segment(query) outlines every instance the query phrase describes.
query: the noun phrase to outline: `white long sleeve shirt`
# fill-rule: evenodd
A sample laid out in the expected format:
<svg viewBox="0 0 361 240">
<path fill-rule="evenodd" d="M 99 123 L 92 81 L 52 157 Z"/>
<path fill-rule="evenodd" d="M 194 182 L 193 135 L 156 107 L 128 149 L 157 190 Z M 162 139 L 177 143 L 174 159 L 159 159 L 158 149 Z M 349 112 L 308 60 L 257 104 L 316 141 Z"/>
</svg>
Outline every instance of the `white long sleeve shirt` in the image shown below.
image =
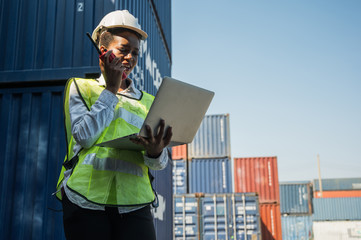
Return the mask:
<svg viewBox="0 0 361 240">
<path fill-rule="evenodd" d="M 91 107 L 90 112 L 83 102 L 78 92 L 74 83 L 71 84 L 69 94 L 69 108 L 72 134 L 76 142 L 73 150 L 76 155 L 79 152 L 81 148 L 89 148 L 94 144 L 101 134 L 104 129 L 110 124 L 114 116 L 114 110 L 119 100 L 119 96 L 121 95 L 140 100 L 142 93 L 136 87 L 135 89 L 134 83 L 130 80 L 130 84 L 126 90 L 120 92 L 116 95 L 105 89 L 103 90 L 98 99 Z M 64 173 L 63 185 L 65 193 L 70 201 L 80 207 L 95 210 L 105 210 L 104 206 L 98 205 L 90 202 L 69 189 L 66 184 L 70 176 L 70 169 Z M 144 162 L 151 170 L 161 170 L 165 168 L 168 162 L 168 157 L 167 150 L 166 147 L 158 158 L 150 158 L 144 155 Z M 118 207 L 119 213 L 124 213 L 143 208 L 138 206 L 136 207 Z M 100 85 L 105 86 L 105 81 L 102 75 L 98 80 Z"/>
</svg>

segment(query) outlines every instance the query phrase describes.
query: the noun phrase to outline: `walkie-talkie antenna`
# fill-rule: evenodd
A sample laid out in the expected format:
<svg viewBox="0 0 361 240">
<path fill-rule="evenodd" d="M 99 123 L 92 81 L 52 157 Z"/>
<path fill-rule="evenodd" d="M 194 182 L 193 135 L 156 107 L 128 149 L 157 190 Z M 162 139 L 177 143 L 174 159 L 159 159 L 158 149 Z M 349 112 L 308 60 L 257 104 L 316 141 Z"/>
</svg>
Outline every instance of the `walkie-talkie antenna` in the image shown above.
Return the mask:
<svg viewBox="0 0 361 240">
<path fill-rule="evenodd" d="M 88 31 L 86 34 L 89 38 L 96 49 L 100 56 L 102 53 L 99 48 L 95 42 L 92 38 L 90 34 L 89 33 Z"/>
</svg>

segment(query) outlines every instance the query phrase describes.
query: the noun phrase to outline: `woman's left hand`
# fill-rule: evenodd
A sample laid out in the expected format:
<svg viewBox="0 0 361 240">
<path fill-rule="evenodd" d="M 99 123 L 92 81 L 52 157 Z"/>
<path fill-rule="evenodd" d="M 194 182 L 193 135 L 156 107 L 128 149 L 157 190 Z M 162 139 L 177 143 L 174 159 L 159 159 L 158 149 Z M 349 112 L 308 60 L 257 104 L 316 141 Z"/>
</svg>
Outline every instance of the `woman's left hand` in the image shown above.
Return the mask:
<svg viewBox="0 0 361 240">
<path fill-rule="evenodd" d="M 160 120 L 160 122 L 157 133 L 153 134 L 152 130 L 149 125 L 146 125 L 147 136 L 149 136 L 148 138 L 140 136 L 134 139 L 131 139 L 133 143 L 143 145 L 146 150 L 147 156 L 151 158 L 156 158 L 160 156 L 164 148 L 170 143 L 172 136 L 172 127 L 167 128 L 165 136 L 163 137 L 165 129 L 165 122 L 164 120 Z"/>
</svg>

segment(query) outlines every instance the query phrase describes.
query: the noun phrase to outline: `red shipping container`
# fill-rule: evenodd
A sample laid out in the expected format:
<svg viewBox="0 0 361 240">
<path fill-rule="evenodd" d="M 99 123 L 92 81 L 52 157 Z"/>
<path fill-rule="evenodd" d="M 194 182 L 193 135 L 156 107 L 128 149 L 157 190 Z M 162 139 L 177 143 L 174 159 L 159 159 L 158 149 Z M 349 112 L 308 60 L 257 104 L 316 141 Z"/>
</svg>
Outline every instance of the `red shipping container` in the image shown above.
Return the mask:
<svg viewBox="0 0 361 240">
<path fill-rule="evenodd" d="M 259 195 L 259 203 L 280 203 L 279 185 L 277 163 L 277 157 L 255 157 L 253 158 L 234 158 L 234 165 L 235 187 L 235 192 L 257 192 Z"/>
<path fill-rule="evenodd" d="M 174 160 L 187 159 L 187 144 L 183 144 L 185 145 L 181 145 L 174 147 L 172 147 L 172 159 Z"/>
<path fill-rule="evenodd" d="M 280 208 L 280 204 L 270 203 L 263 204 L 259 204 L 260 209 L 261 227 L 262 236 L 262 240 L 282 240 L 282 232 L 281 219 Z"/>
<path fill-rule="evenodd" d="M 361 197 L 361 190 L 342 190 L 340 191 L 322 191 L 322 198 L 335 198 L 352 197 Z M 321 198 L 321 192 L 317 191 L 315 191 L 314 194 L 314 198 Z"/>
</svg>

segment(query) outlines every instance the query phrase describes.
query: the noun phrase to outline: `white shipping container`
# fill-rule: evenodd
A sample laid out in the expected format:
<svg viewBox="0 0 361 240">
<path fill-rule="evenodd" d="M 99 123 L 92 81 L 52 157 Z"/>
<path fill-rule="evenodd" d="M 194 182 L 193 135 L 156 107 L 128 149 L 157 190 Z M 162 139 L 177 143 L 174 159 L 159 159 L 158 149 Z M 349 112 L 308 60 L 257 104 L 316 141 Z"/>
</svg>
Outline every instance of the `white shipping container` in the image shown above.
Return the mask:
<svg viewBox="0 0 361 240">
<path fill-rule="evenodd" d="M 359 240 L 361 237 L 361 221 L 325 221 L 323 222 L 313 222 L 313 226 L 314 240 L 351 240 L 355 239 Z"/>
</svg>

